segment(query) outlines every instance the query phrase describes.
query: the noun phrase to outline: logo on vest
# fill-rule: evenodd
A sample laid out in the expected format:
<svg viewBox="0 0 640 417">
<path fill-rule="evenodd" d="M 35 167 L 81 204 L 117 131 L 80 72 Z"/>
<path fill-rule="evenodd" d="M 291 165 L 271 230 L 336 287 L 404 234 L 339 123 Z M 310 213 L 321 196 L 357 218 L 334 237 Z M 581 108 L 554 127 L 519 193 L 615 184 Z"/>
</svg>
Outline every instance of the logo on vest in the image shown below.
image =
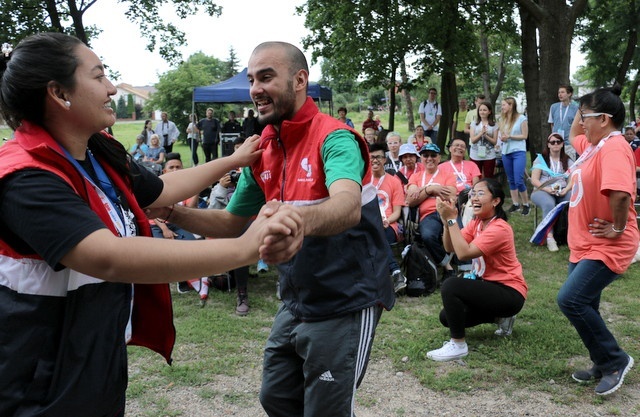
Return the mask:
<svg viewBox="0 0 640 417">
<path fill-rule="evenodd" d="M 304 158 L 303 158 L 300 165 L 302 169 L 306 174 L 306 178 L 298 178 L 298 182 L 309 182 L 313 181 L 312 174 L 312 166 L 309 162 L 308 158 L 306 157 Z"/>
<path fill-rule="evenodd" d="M 263 183 L 265 183 L 271 179 L 271 171 L 269 170 L 265 170 L 267 171 L 263 171 L 260 175 L 260 179 L 261 179 Z"/>
</svg>

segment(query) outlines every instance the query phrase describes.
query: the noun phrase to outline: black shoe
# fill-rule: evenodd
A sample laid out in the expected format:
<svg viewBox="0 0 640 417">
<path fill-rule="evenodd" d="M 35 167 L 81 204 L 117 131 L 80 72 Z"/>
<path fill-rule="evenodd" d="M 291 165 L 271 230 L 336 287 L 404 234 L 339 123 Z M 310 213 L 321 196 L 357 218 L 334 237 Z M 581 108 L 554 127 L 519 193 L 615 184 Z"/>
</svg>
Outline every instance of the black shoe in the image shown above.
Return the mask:
<svg viewBox="0 0 640 417">
<path fill-rule="evenodd" d="M 394 292 L 397 294 L 399 292 L 407 286 L 406 279 L 400 270 L 396 270 L 392 275 L 391 277 L 394 288 Z"/>
<path fill-rule="evenodd" d="M 529 215 L 530 211 L 530 206 L 528 205 L 523 205 L 521 214 L 524 216 L 525 216 Z"/>
<path fill-rule="evenodd" d="M 177 283 L 177 289 L 178 293 L 182 294 L 190 292 L 192 289 L 188 282 L 186 281 L 182 281 Z"/>
<path fill-rule="evenodd" d="M 624 367 L 613 373 L 603 376 L 600 382 L 595 389 L 595 393 L 599 395 L 608 395 L 614 392 L 622 386 L 625 376 L 629 370 L 633 367 L 634 363 L 633 359 L 630 355 L 627 363 Z"/>
<path fill-rule="evenodd" d="M 593 380 L 596 380 L 602 378 L 602 372 L 597 369 L 595 365 L 593 365 L 592 368 L 585 370 L 578 370 L 572 374 L 572 378 L 576 381 L 582 383 L 587 383 Z"/>
<path fill-rule="evenodd" d="M 508 210 L 507 212 L 510 213 L 512 213 L 520 210 L 520 205 L 518 204 L 513 204 Z"/>
</svg>

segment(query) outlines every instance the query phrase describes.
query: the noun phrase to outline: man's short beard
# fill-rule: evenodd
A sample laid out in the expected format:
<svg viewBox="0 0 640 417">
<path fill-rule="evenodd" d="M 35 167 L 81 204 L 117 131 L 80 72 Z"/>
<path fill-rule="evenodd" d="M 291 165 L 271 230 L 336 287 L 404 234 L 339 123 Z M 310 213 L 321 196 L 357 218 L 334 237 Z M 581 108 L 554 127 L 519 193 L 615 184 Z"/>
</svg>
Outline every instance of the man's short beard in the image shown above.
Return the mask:
<svg viewBox="0 0 640 417">
<path fill-rule="evenodd" d="M 273 111 L 271 115 L 267 116 L 258 113 L 258 122 L 264 126 L 270 124 L 279 126 L 283 121 L 292 119 L 294 115 L 296 96 L 293 87 L 293 79 L 287 82 L 287 88 L 283 95 L 277 99 L 278 102 L 276 106 L 276 101 L 272 99 Z"/>
</svg>

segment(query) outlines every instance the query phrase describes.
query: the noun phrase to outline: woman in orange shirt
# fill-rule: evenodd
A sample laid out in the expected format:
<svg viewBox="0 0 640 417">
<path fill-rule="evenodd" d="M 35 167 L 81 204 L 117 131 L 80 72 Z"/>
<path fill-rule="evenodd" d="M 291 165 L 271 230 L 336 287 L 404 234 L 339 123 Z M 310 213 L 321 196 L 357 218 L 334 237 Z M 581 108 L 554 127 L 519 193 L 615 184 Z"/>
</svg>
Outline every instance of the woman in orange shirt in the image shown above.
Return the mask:
<svg viewBox="0 0 640 417">
<path fill-rule="evenodd" d="M 557 297 L 558 306 L 575 328 L 589 352 L 593 365 L 591 369 L 573 372 L 572 378 L 580 383 L 601 379 L 594 392 L 599 395 L 609 395 L 621 387 L 625 374 L 633 367 L 634 359 L 621 349 L 599 312 L 602 291 L 628 268 L 638 246 L 638 231 L 633 203 L 636 197 L 635 162 L 632 150 L 620 132 L 625 116 L 625 109 L 620 97 L 621 88 L 617 85 L 612 88 L 600 88 L 594 92 L 581 97 L 579 110 L 572 124 L 570 140 L 580 157 L 569 169 L 573 186 L 569 211 L 568 243 L 570 250 L 568 277 Z"/>
<path fill-rule="evenodd" d="M 443 243 L 447 252 L 454 252 L 460 260 L 472 260 L 473 270 L 462 278 L 454 277 L 444 281 L 441 288 L 443 308 L 440 314 L 440 322 L 449 329 L 451 338 L 441 348 L 427 352 L 427 357 L 436 361 L 447 361 L 464 357 L 469 353 L 465 337 L 465 329 L 479 324 L 498 322 L 499 328 L 495 335 L 504 336 L 510 335 L 516 314 L 523 308 L 528 289 L 522 271 L 522 266 L 516 256 L 513 230 L 507 221 L 507 216 L 503 208 L 505 195 L 501 185 L 496 179 L 486 178 L 477 182 L 469 193 L 469 197 L 472 203 L 474 217 L 461 231 L 457 221 L 458 211 L 454 200 L 436 199 L 436 207 L 444 225 Z"/>
</svg>

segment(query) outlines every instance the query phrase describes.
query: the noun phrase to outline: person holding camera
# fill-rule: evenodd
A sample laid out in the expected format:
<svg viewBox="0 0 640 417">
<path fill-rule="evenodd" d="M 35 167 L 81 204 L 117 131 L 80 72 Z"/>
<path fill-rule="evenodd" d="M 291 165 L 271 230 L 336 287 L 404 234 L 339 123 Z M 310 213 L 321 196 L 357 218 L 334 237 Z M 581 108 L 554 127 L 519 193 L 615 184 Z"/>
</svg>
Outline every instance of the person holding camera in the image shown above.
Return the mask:
<svg viewBox="0 0 640 417">
<path fill-rule="evenodd" d="M 210 196 L 208 209 L 225 209 L 235 190 L 241 173 L 240 169 L 227 172 L 213 188 Z M 237 291 L 237 295 L 236 314 L 240 316 L 244 316 L 248 314 L 250 309 L 248 301 L 248 292 L 249 266 L 244 266 L 231 271 L 232 276 L 235 278 Z M 245 137 L 239 136 L 233 142 L 234 148 L 234 152 L 246 141 Z M 266 266 L 262 260 L 261 262 Z"/>
<path fill-rule="evenodd" d="M 574 161 L 565 152 L 564 145 L 564 141 L 561 134 L 556 132 L 549 135 L 545 149 L 537 156 L 532 165 L 531 182 L 535 189 L 531 195 L 531 200 L 534 204 L 542 209 L 542 219 L 559 203 L 570 200 L 572 183 L 568 181 L 564 174 Z M 554 252 L 559 250 L 553 235 L 553 229 L 552 227 L 546 237 L 548 251 Z"/>
</svg>

